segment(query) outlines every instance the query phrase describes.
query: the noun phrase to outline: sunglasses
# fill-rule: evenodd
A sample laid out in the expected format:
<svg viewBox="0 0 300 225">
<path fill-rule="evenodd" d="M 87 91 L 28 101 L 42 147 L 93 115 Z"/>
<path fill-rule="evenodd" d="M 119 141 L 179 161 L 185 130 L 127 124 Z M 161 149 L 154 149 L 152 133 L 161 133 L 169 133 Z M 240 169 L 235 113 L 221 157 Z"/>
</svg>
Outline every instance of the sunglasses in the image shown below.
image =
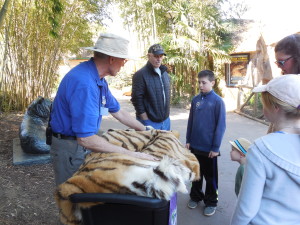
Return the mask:
<svg viewBox="0 0 300 225">
<path fill-rule="evenodd" d="M 279 61 L 280 60 L 276 61 L 275 60 L 275 64 L 278 66 L 279 66 L 283 67 L 286 62 L 290 59 L 294 57 L 292 56 L 288 57 L 287 59 Z"/>
</svg>

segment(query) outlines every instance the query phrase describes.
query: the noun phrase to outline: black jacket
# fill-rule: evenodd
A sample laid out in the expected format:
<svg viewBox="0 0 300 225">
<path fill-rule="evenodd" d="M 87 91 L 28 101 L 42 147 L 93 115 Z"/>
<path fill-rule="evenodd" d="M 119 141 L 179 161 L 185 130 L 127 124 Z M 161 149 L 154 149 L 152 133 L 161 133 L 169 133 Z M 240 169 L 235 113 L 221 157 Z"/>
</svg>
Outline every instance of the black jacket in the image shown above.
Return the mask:
<svg viewBox="0 0 300 225">
<path fill-rule="evenodd" d="M 136 116 L 146 112 L 148 117 L 152 121 L 157 122 L 161 122 L 169 117 L 170 109 L 170 78 L 167 72 L 167 67 L 162 65 L 160 67 L 163 84 L 165 92 L 166 102 L 165 106 L 164 103 L 163 91 L 161 81 L 159 75 L 155 71 L 152 65 L 148 61 L 145 66 L 135 73 L 132 79 L 132 91 L 131 100 L 134 106 L 136 111 Z"/>
</svg>

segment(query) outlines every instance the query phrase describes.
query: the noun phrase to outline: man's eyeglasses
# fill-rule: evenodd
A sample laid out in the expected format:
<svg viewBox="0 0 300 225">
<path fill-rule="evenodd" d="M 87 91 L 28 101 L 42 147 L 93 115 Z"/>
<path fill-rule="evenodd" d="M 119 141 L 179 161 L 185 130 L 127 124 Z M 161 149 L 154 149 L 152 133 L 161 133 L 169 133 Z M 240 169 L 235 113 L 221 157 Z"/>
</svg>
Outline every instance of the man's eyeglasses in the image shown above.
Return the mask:
<svg viewBox="0 0 300 225">
<path fill-rule="evenodd" d="M 292 56 L 288 57 L 287 59 L 279 61 L 280 60 L 276 61 L 275 60 L 275 64 L 278 66 L 279 66 L 283 67 L 286 62 L 290 59 L 294 57 Z"/>
</svg>

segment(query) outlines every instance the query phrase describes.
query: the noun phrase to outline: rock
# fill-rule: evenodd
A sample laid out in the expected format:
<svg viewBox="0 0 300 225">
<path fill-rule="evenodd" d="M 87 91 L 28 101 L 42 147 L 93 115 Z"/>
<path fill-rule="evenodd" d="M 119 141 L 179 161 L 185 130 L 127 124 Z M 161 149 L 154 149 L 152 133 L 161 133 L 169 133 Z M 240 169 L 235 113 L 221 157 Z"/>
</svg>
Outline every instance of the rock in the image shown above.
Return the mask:
<svg viewBox="0 0 300 225">
<path fill-rule="evenodd" d="M 21 146 L 23 151 L 27 153 L 36 154 L 46 154 L 50 152 L 50 146 L 46 144 L 46 136 L 45 134 L 50 114 L 50 108 L 52 103 L 51 100 L 41 97 L 36 98 L 29 106 L 25 114 L 22 122 L 19 129 L 19 134 Z"/>
</svg>

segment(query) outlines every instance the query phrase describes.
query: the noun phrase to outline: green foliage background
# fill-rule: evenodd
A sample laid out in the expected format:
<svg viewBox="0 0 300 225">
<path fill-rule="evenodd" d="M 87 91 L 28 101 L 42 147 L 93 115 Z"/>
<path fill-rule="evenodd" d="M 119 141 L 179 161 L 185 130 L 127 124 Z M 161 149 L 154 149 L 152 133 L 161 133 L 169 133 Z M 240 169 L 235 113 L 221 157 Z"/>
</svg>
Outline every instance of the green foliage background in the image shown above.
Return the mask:
<svg viewBox="0 0 300 225">
<path fill-rule="evenodd" d="M 189 98 L 198 92 L 197 81 L 197 73 L 204 69 L 212 69 L 217 75 L 217 81 L 223 78 L 223 64 L 228 61 L 228 52 L 231 48 L 232 35 L 235 31 L 236 27 L 222 10 L 222 5 L 226 0 L 121 0 L 16 0 L 11 2 L 7 8 L 5 16 L 0 26 L 0 111 L 23 110 L 36 98 L 40 96 L 49 98 L 56 89 L 59 77 L 57 70 L 69 54 L 80 54 L 80 48 L 93 45 L 93 37 L 98 36 L 100 30 L 104 30 L 103 20 L 110 18 L 109 7 L 118 7 L 125 22 L 131 33 L 136 36 L 138 41 L 137 46 L 145 51 L 151 44 L 159 42 L 163 45 L 168 55 L 164 62 L 169 68 L 169 72 L 172 78 L 172 94 L 173 102 L 178 102 L 183 98 Z M 123 72 L 122 80 L 130 83 L 130 78 L 137 68 L 133 66 L 130 71 Z M 221 94 L 221 90 L 216 86 L 217 93 Z M 0 0 L 1 7 L 5 0 Z"/>
</svg>

